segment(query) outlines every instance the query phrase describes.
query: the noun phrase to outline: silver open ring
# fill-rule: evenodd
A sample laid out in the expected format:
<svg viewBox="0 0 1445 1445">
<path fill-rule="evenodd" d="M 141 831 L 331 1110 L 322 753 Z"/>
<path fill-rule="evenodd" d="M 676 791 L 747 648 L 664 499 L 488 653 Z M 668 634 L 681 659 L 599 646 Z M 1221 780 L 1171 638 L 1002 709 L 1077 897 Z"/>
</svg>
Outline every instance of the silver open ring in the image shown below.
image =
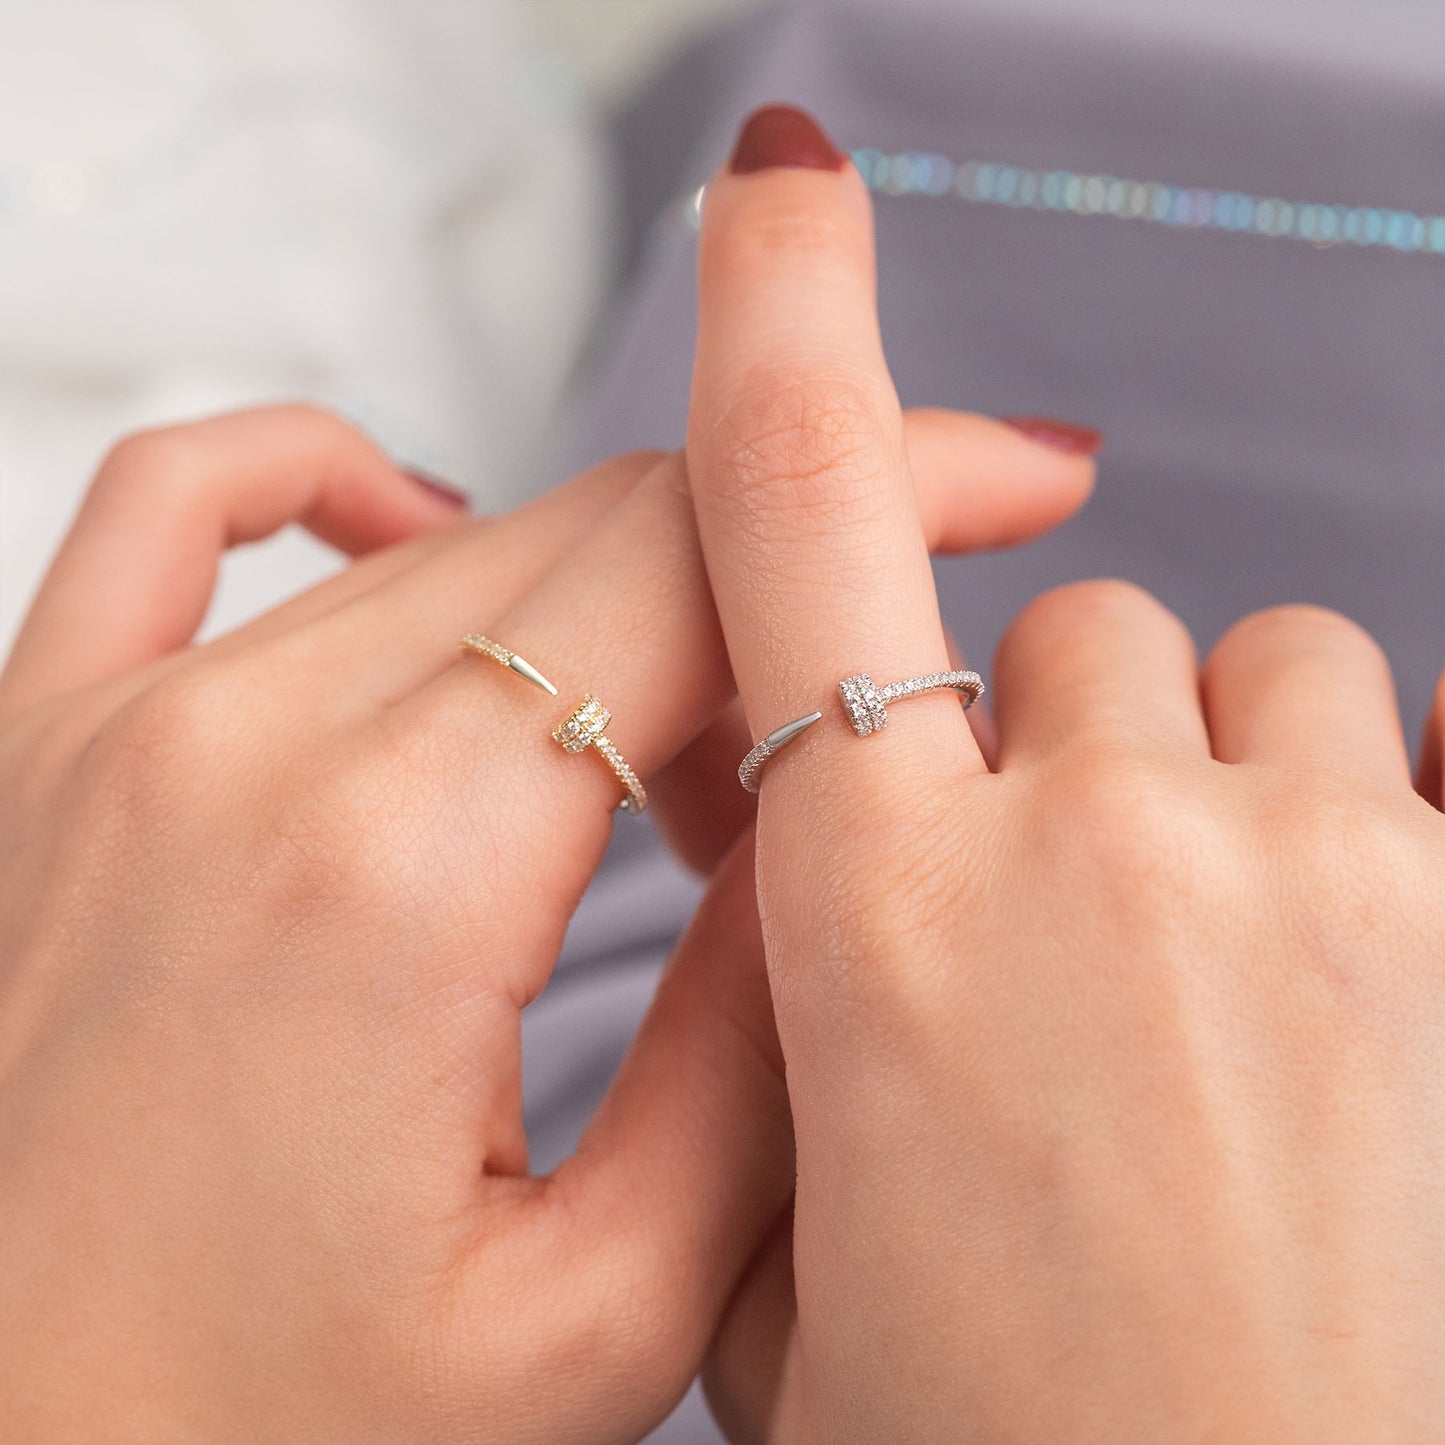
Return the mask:
<svg viewBox="0 0 1445 1445">
<path fill-rule="evenodd" d="M 888 703 L 939 689 L 951 689 L 961 694 L 965 711 L 983 695 L 985 687 L 981 677 L 974 671 L 952 670 L 909 679 L 878 688 L 868 674 L 857 674 L 841 680 L 838 687 L 848 718 L 856 734 L 861 738 L 886 727 Z M 738 775 L 742 786 L 750 792 L 758 792 L 762 772 L 769 760 L 823 716 L 816 711 L 785 724 L 756 743 L 739 765 Z"/>
</svg>

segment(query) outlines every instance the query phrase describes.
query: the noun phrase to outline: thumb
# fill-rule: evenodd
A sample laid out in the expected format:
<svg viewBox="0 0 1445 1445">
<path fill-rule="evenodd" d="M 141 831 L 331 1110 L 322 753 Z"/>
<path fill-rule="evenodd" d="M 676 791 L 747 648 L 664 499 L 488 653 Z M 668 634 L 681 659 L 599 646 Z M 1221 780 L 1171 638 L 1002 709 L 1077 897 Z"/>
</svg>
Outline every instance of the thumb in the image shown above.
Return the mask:
<svg viewBox="0 0 1445 1445">
<path fill-rule="evenodd" d="M 696 1375 L 734 1288 L 791 1195 L 794 1183 L 791 1124 L 768 987 L 754 891 L 752 829 L 748 828 L 729 853 L 667 970 L 629 1056 L 575 1154 L 548 1181 L 535 1202 L 522 1277 L 551 1286 L 529 1290 L 540 1315 L 526 1326 L 529 1338 L 546 1341 L 546 1359 L 569 1367 L 545 1374 L 574 1401 L 557 1401 L 583 1438 L 601 1403 L 625 1401 L 637 1437 L 666 1416 Z"/>
</svg>

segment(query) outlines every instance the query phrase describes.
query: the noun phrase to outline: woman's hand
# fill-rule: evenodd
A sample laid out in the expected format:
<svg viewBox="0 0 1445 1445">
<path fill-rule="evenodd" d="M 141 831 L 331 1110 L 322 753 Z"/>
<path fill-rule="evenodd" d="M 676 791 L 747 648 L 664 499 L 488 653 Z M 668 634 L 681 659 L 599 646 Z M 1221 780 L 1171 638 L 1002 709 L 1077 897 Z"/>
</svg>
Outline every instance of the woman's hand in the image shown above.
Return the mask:
<svg viewBox="0 0 1445 1445">
<path fill-rule="evenodd" d="M 1340 617 L 1300 606 L 1255 615 L 1228 633 L 1199 672 L 1186 629 L 1154 599 L 1119 582 L 1072 585 L 1027 607 L 1002 644 L 992 681 L 1000 752 L 989 771 L 952 693 L 893 702 L 883 734 L 855 738 L 836 699 L 839 678 L 866 671 L 883 684 L 948 665 L 898 410 L 876 331 L 869 203 L 859 178 L 777 115 L 760 118 L 739 147 L 749 166 L 716 176 L 703 207 L 701 328 L 687 453 L 701 534 L 733 668 L 754 736 L 818 707 L 826 719 L 767 765 L 758 815 L 758 895 L 797 1148 L 797 1197 L 734 1303 L 712 1361 L 712 1397 L 736 1439 L 794 1441 L 1338 1441 L 1436 1439 L 1445 1404 L 1445 818 L 1412 790 L 1387 664 L 1372 640 Z M 783 131 L 782 169 L 765 166 L 769 125 Z"/>
<path fill-rule="evenodd" d="M 768 1016 L 748 857 L 721 871 L 699 923 L 680 949 L 636 1047 L 577 1157 L 547 1179 L 529 1178 L 520 1102 L 519 1011 L 547 982 L 567 921 L 603 850 L 621 787 L 597 757 L 564 755 L 548 734 L 591 688 L 615 711 L 615 742 L 648 778 L 704 731 L 732 692 L 677 453 L 614 459 L 509 518 L 464 524 L 333 417 L 283 408 L 205 422 L 125 442 L 103 468 L 0 681 L 0 1406 L 5 1441 L 604 1441 L 634 1439 L 665 1414 L 690 1381 L 738 1275 L 791 1189 L 790 1133 L 778 1078 L 742 1032 Z M 1047 527 L 1083 501 L 1092 470 L 995 422 L 932 411 L 907 422 L 929 532 L 941 546 L 985 545 Z M 359 551 L 400 541 L 228 637 L 190 648 L 223 548 L 295 519 Z M 560 685 L 555 700 L 456 643 L 477 628 L 514 647 Z M 714 857 L 734 816 L 724 808 L 673 829 Z M 685 762 L 658 783 L 660 810 L 693 795 Z"/>
</svg>

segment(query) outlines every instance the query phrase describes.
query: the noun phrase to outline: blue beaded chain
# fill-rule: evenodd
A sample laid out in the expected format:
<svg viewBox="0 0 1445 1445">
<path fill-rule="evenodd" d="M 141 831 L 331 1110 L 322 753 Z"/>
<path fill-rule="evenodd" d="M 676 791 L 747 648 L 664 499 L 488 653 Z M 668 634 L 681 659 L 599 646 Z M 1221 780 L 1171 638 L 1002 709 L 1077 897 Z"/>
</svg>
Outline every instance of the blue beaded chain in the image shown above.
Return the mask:
<svg viewBox="0 0 1445 1445">
<path fill-rule="evenodd" d="M 871 191 L 887 197 L 915 196 L 1091 217 L 1108 217 L 1180 229 L 1221 231 L 1328 247 L 1381 248 L 1398 252 L 1445 255 L 1445 217 L 1384 208 L 1295 202 L 1279 198 L 1060 170 L 1044 170 L 988 161 L 955 162 L 943 154 L 923 152 L 886 153 L 872 147 L 851 151 L 852 160 Z M 694 228 L 699 221 L 702 190 L 684 202 L 684 216 Z"/>
</svg>

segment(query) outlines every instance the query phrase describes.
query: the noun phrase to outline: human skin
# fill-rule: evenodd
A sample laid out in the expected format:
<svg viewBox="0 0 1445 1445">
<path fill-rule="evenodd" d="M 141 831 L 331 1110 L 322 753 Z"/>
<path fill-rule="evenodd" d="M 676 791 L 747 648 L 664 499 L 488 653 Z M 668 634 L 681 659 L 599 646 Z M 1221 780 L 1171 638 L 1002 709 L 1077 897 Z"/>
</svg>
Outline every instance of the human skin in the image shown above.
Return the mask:
<svg viewBox="0 0 1445 1445">
<path fill-rule="evenodd" d="M 103 466 L 0 680 L 0 1433 L 8 1445 L 106 1441 L 619 1441 L 636 1439 L 667 1413 L 693 1377 L 735 1282 L 791 1190 L 791 1135 L 781 1083 L 766 1061 L 769 1010 L 747 853 L 720 871 L 710 900 L 678 952 L 630 1058 L 577 1156 L 545 1179 L 529 1175 L 520 1101 L 519 1010 L 545 985 L 573 907 L 601 858 L 621 789 L 598 758 L 564 756 L 548 733 L 590 687 L 616 712 L 611 734 L 653 785 L 671 834 L 696 861 L 715 861 L 744 817 L 728 795 L 704 817 L 688 816 L 700 773 L 715 761 L 732 687 L 703 571 L 680 454 L 646 452 L 613 460 L 505 519 L 463 520 L 335 417 L 282 407 L 169 429 L 124 441 Z M 1088 494 L 1093 465 L 985 418 L 921 410 L 906 422 L 928 533 L 953 551 L 1023 539 L 1070 514 Z M 222 550 L 294 520 L 364 557 L 338 576 L 228 636 L 193 646 Z M 456 643 L 474 628 L 498 636 L 545 670 L 564 691 L 555 700 Z"/>
<path fill-rule="evenodd" d="M 527 1176 L 516 1057 L 519 1007 L 545 984 L 567 916 L 602 851 L 617 785 L 595 759 L 562 757 L 545 732 L 591 686 L 690 856 L 710 864 L 742 817 L 720 797 L 701 828 L 681 814 L 719 778 L 732 662 L 753 733 L 826 702 L 840 674 L 933 672 L 946 656 L 925 552 L 1019 540 L 1063 517 L 1085 494 L 1091 469 L 981 419 L 900 415 L 877 341 L 867 198 L 852 174 L 792 167 L 716 177 L 703 212 L 702 324 L 688 455 L 623 457 L 508 520 L 457 525 L 353 432 L 305 410 L 226 419 L 127 442 L 104 469 L 0 685 L 0 1394 L 7 1440 L 625 1440 L 639 1437 L 678 1397 L 712 1336 L 711 1398 L 737 1440 L 1429 1440 L 1440 1415 L 1442 854 L 1437 727 L 1412 794 L 1384 660 L 1351 623 L 1306 607 L 1248 618 L 1198 670 L 1184 630 L 1148 597 L 1118 582 L 1064 589 L 1025 610 L 991 676 L 1000 736 L 990 770 L 948 696 L 898 704 L 885 734 L 859 742 L 833 714 L 769 767 L 752 831 L 729 850 L 625 1070 L 579 1155 L 547 1180 Z M 230 638 L 189 648 L 222 547 L 296 518 L 372 557 Z M 453 643 L 473 627 L 498 635 L 564 684 L 556 705 Z"/>
<path fill-rule="evenodd" d="M 871 215 L 862 181 L 792 114 L 756 118 L 745 170 L 712 178 L 701 223 L 701 317 L 686 451 L 700 534 L 739 694 L 754 735 L 819 706 L 826 718 L 767 766 L 756 824 L 757 886 L 774 1014 L 796 1137 L 796 1194 L 731 1307 L 708 1368 L 710 1399 L 734 1440 L 784 1442 L 1337 1442 L 1438 1440 L 1445 1411 L 1445 852 L 1438 706 L 1418 790 L 1412 785 L 1389 669 L 1375 642 L 1346 618 L 1301 605 L 1244 619 L 1199 666 L 1186 628 L 1152 597 L 1120 581 L 1083 582 L 1040 597 L 1011 624 L 992 669 L 997 751 L 990 768 L 949 693 L 893 704 L 886 731 L 858 740 L 833 698 L 838 678 L 865 670 L 880 682 L 938 671 L 946 648 L 874 308 Z"/>
</svg>

